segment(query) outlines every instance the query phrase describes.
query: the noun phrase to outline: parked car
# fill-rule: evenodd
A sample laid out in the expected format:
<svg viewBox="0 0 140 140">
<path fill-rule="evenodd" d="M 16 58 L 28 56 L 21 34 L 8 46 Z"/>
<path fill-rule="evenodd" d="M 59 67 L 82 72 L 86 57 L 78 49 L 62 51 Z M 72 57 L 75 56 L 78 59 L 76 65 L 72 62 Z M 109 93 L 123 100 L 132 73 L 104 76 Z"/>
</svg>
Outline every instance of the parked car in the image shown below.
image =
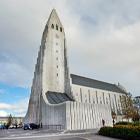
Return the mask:
<svg viewBox="0 0 140 140">
<path fill-rule="evenodd" d="M 28 124 L 24 124 L 23 127 L 24 130 L 26 130 L 30 129 L 30 125 Z"/>
<path fill-rule="evenodd" d="M 16 126 L 12 124 L 9 126 L 9 129 L 13 129 L 17 127 Z"/>
<path fill-rule="evenodd" d="M 17 125 L 17 128 L 22 128 L 23 126 L 24 125 L 21 124 Z"/>
<path fill-rule="evenodd" d="M 25 130 L 29 130 L 38 129 L 39 127 L 39 125 L 32 123 L 27 123 L 29 124 L 24 124 L 23 129 Z"/>
<path fill-rule="evenodd" d="M 39 127 L 39 125 L 32 123 L 30 123 L 30 128 L 33 129 L 38 129 Z"/>
<path fill-rule="evenodd" d="M 0 124 L 0 129 L 5 129 L 5 126 L 2 124 Z"/>
</svg>

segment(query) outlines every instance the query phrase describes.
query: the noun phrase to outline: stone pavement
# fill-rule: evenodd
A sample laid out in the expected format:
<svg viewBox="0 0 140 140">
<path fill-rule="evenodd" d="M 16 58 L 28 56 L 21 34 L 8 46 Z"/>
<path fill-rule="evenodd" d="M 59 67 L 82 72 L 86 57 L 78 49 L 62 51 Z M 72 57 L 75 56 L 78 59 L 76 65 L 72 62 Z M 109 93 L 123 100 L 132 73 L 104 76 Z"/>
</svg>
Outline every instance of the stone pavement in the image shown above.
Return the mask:
<svg viewBox="0 0 140 140">
<path fill-rule="evenodd" d="M 110 138 L 102 136 L 97 135 L 97 131 L 99 130 L 95 130 L 86 132 L 82 132 L 68 133 L 56 131 L 48 130 L 31 130 L 15 129 L 10 129 L 8 130 L 0 130 L 0 140 L 25 140 L 23 139 L 30 140 L 118 140 L 116 139 Z"/>
</svg>

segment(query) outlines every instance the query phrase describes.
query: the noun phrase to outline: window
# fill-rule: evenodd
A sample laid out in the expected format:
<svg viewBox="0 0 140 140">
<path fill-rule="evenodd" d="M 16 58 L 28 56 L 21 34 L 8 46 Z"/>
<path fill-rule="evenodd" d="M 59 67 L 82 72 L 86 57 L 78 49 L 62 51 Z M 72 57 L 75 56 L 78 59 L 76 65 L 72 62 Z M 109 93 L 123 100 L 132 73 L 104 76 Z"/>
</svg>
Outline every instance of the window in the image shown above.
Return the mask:
<svg viewBox="0 0 140 140">
<path fill-rule="evenodd" d="M 106 104 L 108 104 L 108 98 L 106 96 Z"/>
<path fill-rule="evenodd" d="M 57 76 L 58 78 L 58 74 L 57 72 Z"/>
<path fill-rule="evenodd" d="M 58 45 L 57 41 L 56 44 L 57 45 Z"/>
<path fill-rule="evenodd" d="M 96 92 L 96 101 L 98 105 L 98 101 L 97 90 Z"/>
<path fill-rule="evenodd" d="M 58 30 L 58 25 L 56 23 L 56 30 Z"/>
<path fill-rule="evenodd" d="M 82 89 L 80 87 L 80 90 L 81 102 L 83 101 L 82 96 Z"/>
<path fill-rule="evenodd" d="M 105 105 L 105 100 L 104 93 L 103 91 L 103 102 Z"/>
<path fill-rule="evenodd" d="M 111 105 L 111 100 L 110 93 L 108 93 L 109 97 L 109 101 Z"/>
<path fill-rule="evenodd" d="M 58 69 L 58 64 L 57 67 Z"/>
<path fill-rule="evenodd" d="M 60 32 L 62 32 L 62 27 L 60 27 Z"/>
<path fill-rule="evenodd" d="M 58 53 L 58 50 L 56 50 L 56 53 Z"/>
<path fill-rule="evenodd" d="M 58 60 L 58 57 L 55 59 Z"/>
<path fill-rule="evenodd" d="M 90 97 L 91 99 L 90 94 L 90 90 L 88 90 L 89 96 L 89 103 L 91 103 Z"/>
<path fill-rule="evenodd" d="M 93 102 L 95 105 L 95 101 L 93 97 Z"/>
<path fill-rule="evenodd" d="M 100 96 L 100 104 L 102 104 L 102 100 Z"/>
<path fill-rule="evenodd" d="M 116 95 L 114 93 L 115 103 L 117 109 L 117 102 Z"/>
<path fill-rule="evenodd" d="M 52 23 L 51 28 L 54 29 L 54 25 Z"/>
</svg>

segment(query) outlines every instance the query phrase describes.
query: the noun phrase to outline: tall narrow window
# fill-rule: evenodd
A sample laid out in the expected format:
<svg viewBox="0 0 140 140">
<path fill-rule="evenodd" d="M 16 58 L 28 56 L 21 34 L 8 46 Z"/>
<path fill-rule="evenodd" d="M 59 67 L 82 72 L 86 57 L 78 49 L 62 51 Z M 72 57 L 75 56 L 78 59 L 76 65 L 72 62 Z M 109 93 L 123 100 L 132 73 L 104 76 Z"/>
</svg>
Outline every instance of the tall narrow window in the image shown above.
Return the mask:
<svg viewBox="0 0 140 140">
<path fill-rule="evenodd" d="M 58 74 L 57 72 L 57 76 L 58 78 Z"/>
<path fill-rule="evenodd" d="M 112 108 L 112 103 L 110 93 L 108 93 L 109 95 L 109 99 L 111 110 Z"/>
<path fill-rule="evenodd" d="M 95 105 L 95 101 L 93 96 L 93 102 Z"/>
<path fill-rule="evenodd" d="M 100 96 L 100 104 L 102 104 L 102 98 Z"/>
<path fill-rule="evenodd" d="M 58 25 L 56 23 L 56 30 L 58 30 Z"/>
<path fill-rule="evenodd" d="M 108 104 L 108 98 L 106 96 L 106 104 Z"/>
<path fill-rule="evenodd" d="M 87 99 L 85 99 L 85 103 L 87 103 Z"/>
<path fill-rule="evenodd" d="M 103 94 L 103 102 L 105 105 L 105 100 L 104 91 Z"/>
<path fill-rule="evenodd" d="M 123 107 L 122 102 L 122 98 L 120 94 L 120 102 L 119 100 L 121 108 Z"/>
<path fill-rule="evenodd" d="M 116 95 L 114 94 L 115 103 L 116 107 L 116 110 L 118 108 L 117 103 Z"/>
<path fill-rule="evenodd" d="M 62 32 L 62 27 L 60 27 L 60 32 Z"/>
<path fill-rule="evenodd" d="M 91 99 L 90 98 L 91 98 L 90 95 L 90 90 L 88 90 L 89 97 L 89 103 L 91 103 Z"/>
<path fill-rule="evenodd" d="M 98 99 L 97 90 L 96 92 L 96 101 L 98 105 Z"/>
<path fill-rule="evenodd" d="M 81 101 L 82 103 L 82 89 L 80 87 L 80 91 Z"/>
<path fill-rule="evenodd" d="M 52 23 L 51 28 L 54 29 L 54 25 Z"/>
</svg>

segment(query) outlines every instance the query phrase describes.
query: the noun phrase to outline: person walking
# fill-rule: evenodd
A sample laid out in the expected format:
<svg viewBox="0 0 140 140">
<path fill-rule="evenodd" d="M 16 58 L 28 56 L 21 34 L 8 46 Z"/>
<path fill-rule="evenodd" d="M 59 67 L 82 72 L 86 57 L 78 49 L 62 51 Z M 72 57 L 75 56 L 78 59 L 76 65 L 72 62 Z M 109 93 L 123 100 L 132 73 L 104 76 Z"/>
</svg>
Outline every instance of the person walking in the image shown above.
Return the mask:
<svg viewBox="0 0 140 140">
<path fill-rule="evenodd" d="M 115 124 L 115 120 L 113 118 L 113 127 Z"/>
<path fill-rule="evenodd" d="M 105 125 L 105 121 L 106 120 L 102 119 L 102 124 L 104 128 Z"/>
</svg>

